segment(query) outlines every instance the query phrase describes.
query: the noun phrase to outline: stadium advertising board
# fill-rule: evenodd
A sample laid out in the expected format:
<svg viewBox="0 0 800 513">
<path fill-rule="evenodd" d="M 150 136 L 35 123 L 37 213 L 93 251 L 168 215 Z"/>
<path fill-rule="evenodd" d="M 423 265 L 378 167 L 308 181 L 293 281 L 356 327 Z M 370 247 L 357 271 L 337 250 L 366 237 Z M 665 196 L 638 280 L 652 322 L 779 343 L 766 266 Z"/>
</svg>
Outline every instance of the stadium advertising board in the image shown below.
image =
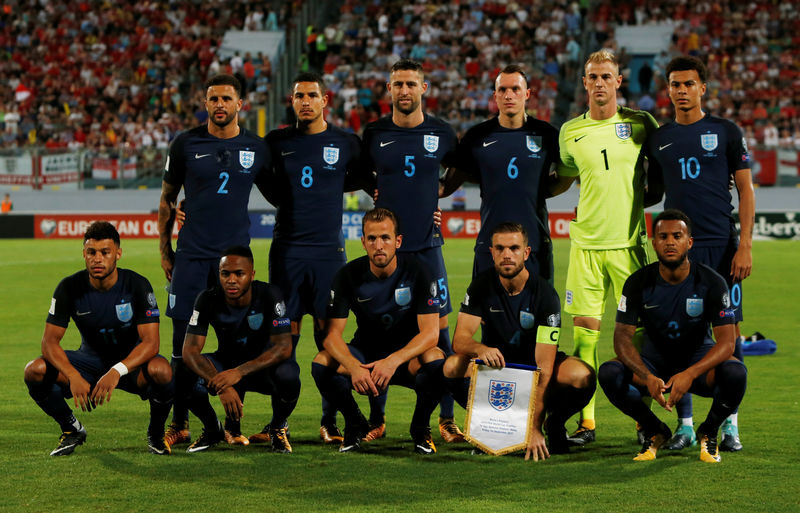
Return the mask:
<svg viewBox="0 0 800 513">
<path fill-rule="evenodd" d="M 6 156 L 0 157 L 0 185 L 32 186 L 33 182 L 33 164 L 31 158 L 27 154 L 22 156 Z"/>
<path fill-rule="evenodd" d="M 481 228 L 480 212 L 476 211 L 443 211 L 442 228 L 442 232 L 445 239 L 450 238 L 476 238 Z M 549 215 L 549 221 L 551 236 L 553 238 L 567 238 L 569 235 L 569 224 L 574 215 L 568 212 L 551 212 Z"/>
<path fill-rule="evenodd" d="M 82 238 L 87 228 L 94 221 L 101 220 L 108 221 L 116 227 L 122 238 L 158 238 L 157 214 L 66 214 L 40 215 L 36 214 L 34 218 L 34 238 L 54 239 L 75 238 Z M 173 235 L 177 235 L 177 227 L 175 227 Z"/>
<path fill-rule="evenodd" d="M 79 163 L 80 157 L 78 153 L 63 153 L 65 154 L 47 155 L 41 156 L 41 177 L 43 185 L 62 184 L 78 182 L 79 178 Z"/>
</svg>

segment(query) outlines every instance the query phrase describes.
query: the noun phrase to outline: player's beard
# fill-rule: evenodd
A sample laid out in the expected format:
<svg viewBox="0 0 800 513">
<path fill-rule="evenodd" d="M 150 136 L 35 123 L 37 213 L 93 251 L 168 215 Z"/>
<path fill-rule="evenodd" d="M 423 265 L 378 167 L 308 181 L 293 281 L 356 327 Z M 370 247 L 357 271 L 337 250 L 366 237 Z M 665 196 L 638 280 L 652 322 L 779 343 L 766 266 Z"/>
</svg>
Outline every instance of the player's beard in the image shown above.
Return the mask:
<svg viewBox="0 0 800 513">
<path fill-rule="evenodd" d="M 224 128 L 228 126 L 235 118 L 237 113 L 236 112 L 230 113 L 226 112 L 225 118 L 221 121 L 217 120 L 214 115 L 211 116 L 211 120 L 214 124 L 220 128 Z"/>
<path fill-rule="evenodd" d="M 671 270 L 677 269 L 683 265 L 686 262 L 688 254 L 688 251 L 682 254 L 675 260 L 668 260 L 664 258 L 663 259 L 661 255 L 657 255 L 660 263 L 665 267 Z"/>
<path fill-rule="evenodd" d="M 498 274 L 503 278 L 508 279 L 512 279 L 516 277 L 524 269 L 525 265 L 523 260 L 523 262 L 519 264 L 513 268 L 509 271 L 505 271 L 502 266 L 496 266 L 495 268 Z"/>
<path fill-rule="evenodd" d="M 373 258 L 370 259 L 371 262 L 375 267 L 380 268 L 384 268 L 391 264 L 392 262 L 396 257 L 396 253 L 395 253 L 390 257 L 392 258 L 387 258 L 383 263 L 379 263 Z"/>
<path fill-rule="evenodd" d="M 414 112 L 420 107 L 421 101 L 414 101 L 412 100 L 409 107 L 405 108 L 401 107 L 400 101 L 394 102 L 394 106 L 397 110 L 406 115 L 410 114 Z"/>
</svg>

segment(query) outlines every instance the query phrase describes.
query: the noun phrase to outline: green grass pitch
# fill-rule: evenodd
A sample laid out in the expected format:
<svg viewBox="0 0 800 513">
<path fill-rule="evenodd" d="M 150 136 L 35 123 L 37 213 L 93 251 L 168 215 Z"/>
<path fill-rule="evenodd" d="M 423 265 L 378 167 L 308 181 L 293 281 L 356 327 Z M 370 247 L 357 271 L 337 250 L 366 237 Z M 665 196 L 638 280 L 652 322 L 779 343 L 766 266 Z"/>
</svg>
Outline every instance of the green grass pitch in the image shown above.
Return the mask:
<svg viewBox="0 0 800 513">
<path fill-rule="evenodd" d="M 206 453 L 188 455 L 179 446 L 171 457 L 148 455 L 145 444 L 148 404 L 120 391 L 110 403 L 91 413 L 77 413 L 88 430 L 88 442 L 69 457 L 49 458 L 60 431 L 30 400 L 21 376 L 25 363 L 39 354 L 41 336 L 51 293 L 61 278 L 82 268 L 80 241 L 4 240 L 0 246 L 2 357 L 0 361 L 0 512 L 166 511 L 544 511 L 548 512 L 701 511 L 771 512 L 800 511 L 800 482 L 796 476 L 800 453 L 794 436 L 798 426 L 799 285 L 795 264 L 800 248 L 799 242 L 754 242 L 754 273 L 745 283 L 745 335 L 757 330 L 778 341 L 778 352 L 771 356 L 748 358 L 749 386 L 739 417 L 744 450 L 737 454 L 722 453 L 722 465 L 701 464 L 695 447 L 679 453 L 660 453 L 656 462 L 632 462 L 637 449 L 633 422 L 611 407 L 600 390 L 597 403 L 598 441 L 588 447 L 541 463 L 524 462 L 520 453 L 503 457 L 471 456 L 468 445 L 446 445 L 434 434 L 439 453 L 429 458 L 414 456 L 407 430 L 413 404 L 413 392 L 395 386 L 389 393 L 387 438 L 368 445 L 364 454 L 341 455 L 318 440 L 319 398 L 309 371 L 314 348 L 307 318 L 298 352 L 303 382 L 300 402 L 290 420 L 294 455 L 273 455 L 260 446 L 236 447 L 220 446 Z M 122 267 L 132 268 L 150 278 L 163 309 L 167 299 L 155 241 L 123 241 Z M 457 308 L 471 276 L 472 241 L 450 240 L 445 247 L 451 295 Z M 247 434 L 260 430 L 269 417 L 269 399 L 251 393 L 246 400 L 243 427 Z M 556 286 L 562 298 L 569 242 L 556 241 Z M 608 304 L 600 350 L 601 361 L 612 357 L 613 304 Z M 266 240 L 253 241 L 258 278 L 266 279 Z M 568 352 L 572 349 L 571 320 L 566 315 L 560 347 Z M 166 318 L 161 327 L 162 354 L 169 353 L 171 325 Z M 695 398 L 695 422 L 700 423 L 710 404 L 707 399 Z M 71 326 L 64 343 L 67 348 L 78 347 L 77 329 Z M 350 258 L 363 254 L 357 242 L 349 242 Z M 662 410 L 660 416 L 672 427 L 676 418 Z M 199 434 L 200 423 L 192 418 L 193 434 Z M 465 412 L 457 407 L 457 421 L 462 424 Z"/>
</svg>

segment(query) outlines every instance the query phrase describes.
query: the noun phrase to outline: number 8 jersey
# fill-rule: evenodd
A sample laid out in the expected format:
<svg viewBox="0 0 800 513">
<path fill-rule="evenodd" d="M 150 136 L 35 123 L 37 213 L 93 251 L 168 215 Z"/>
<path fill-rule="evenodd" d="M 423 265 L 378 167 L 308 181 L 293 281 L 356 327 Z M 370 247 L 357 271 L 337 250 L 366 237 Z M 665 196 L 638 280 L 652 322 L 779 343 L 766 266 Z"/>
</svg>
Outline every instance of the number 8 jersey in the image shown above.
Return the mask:
<svg viewBox="0 0 800 513">
<path fill-rule="evenodd" d="M 183 186 L 186 199 L 185 208 L 186 222 L 179 233 L 176 251 L 190 258 L 217 258 L 224 249 L 234 245 L 250 245 L 248 204 L 253 183 L 266 177 L 266 169 L 271 165 L 271 156 L 265 141 L 242 127 L 238 136 L 228 139 L 220 139 L 208 133 L 207 126 L 203 125 L 182 133 L 172 142 L 165 168 L 163 181 L 178 188 Z"/>
<path fill-rule="evenodd" d="M 594 120 L 586 113 L 565 123 L 560 130 L 559 145 L 562 163 L 557 173 L 564 176 L 579 176 L 581 182 L 577 216 L 570 224 L 570 237 L 573 243 L 584 249 L 618 249 L 642 245 L 647 237 L 643 206 L 645 180 L 643 147 L 648 135 L 659 128 L 655 119 L 648 112 L 619 107 L 616 114 L 610 118 L 602 120 Z"/>
</svg>

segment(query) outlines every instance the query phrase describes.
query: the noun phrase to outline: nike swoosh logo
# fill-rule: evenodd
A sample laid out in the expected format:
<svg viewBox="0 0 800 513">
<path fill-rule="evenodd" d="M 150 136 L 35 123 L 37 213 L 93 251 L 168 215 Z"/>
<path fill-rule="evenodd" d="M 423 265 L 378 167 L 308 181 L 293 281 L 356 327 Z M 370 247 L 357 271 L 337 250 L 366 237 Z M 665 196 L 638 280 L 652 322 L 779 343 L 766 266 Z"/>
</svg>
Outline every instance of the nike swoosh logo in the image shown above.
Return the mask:
<svg viewBox="0 0 800 513">
<path fill-rule="evenodd" d="M 484 148 L 489 146 L 497 142 L 497 140 L 493 140 L 495 141 L 485 142 L 483 142 L 483 146 Z"/>
<path fill-rule="evenodd" d="M 650 309 L 657 308 L 660 306 L 658 305 L 649 305 L 645 304 L 644 307 L 646 309 Z"/>
<path fill-rule="evenodd" d="M 382 148 L 391 144 L 392 144 L 397 141 L 392 140 L 394 141 L 384 142 L 380 142 L 380 147 Z"/>
<path fill-rule="evenodd" d="M 574 140 L 574 142 L 577 142 L 583 138 L 586 137 L 586 134 L 579 137 L 576 137 Z"/>
<path fill-rule="evenodd" d="M 296 152 L 295 151 L 291 151 L 289 152 L 281 152 L 281 156 L 287 156 L 292 154 Z"/>
<path fill-rule="evenodd" d="M 671 143 L 667 144 L 663 146 L 659 146 L 659 151 L 660 151 L 672 145 L 674 143 Z"/>
<path fill-rule="evenodd" d="M 504 312 L 504 310 L 502 309 L 495 309 L 492 307 L 490 307 L 489 310 L 492 313 L 497 313 Z"/>
<path fill-rule="evenodd" d="M 200 159 L 212 155 L 210 154 L 197 154 L 196 152 L 195 157 L 195 159 Z"/>
<path fill-rule="evenodd" d="M 361 299 L 363 298 L 357 297 L 357 301 L 360 303 L 367 302 L 373 299 L 372 297 Z"/>
<path fill-rule="evenodd" d="M 76 312 L 76 315 L 79 316 L 83 316 L 87 315 L 91 313 L 91 311 L 86 311 L 88 312 Z"/>
</svg>

